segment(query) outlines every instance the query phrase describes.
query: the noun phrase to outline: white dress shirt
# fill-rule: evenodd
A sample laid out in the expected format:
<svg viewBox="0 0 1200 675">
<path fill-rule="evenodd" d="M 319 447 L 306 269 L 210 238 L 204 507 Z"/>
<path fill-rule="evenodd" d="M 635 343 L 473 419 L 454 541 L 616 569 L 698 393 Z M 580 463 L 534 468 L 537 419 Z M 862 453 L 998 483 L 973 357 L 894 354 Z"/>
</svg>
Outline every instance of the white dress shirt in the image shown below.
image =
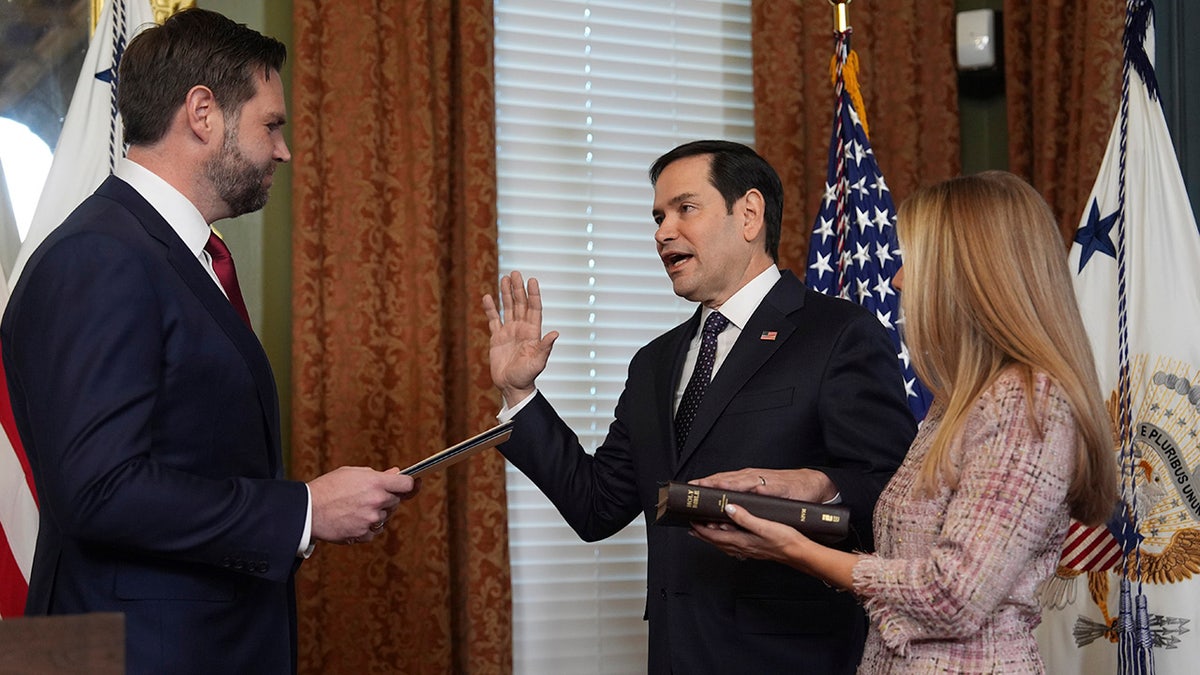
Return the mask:
<svg viewBox="0 0 1200 675">
<path fill-rule="evenodd" d="M 680 379 L 675 388 L 672 410 L 677 411 L 688 382 L 695 367 L 701 344 L 704 323 L 713 311 L 718 311 L 730 322 L 718 336 L 716 352 L 711 376 L 714 377 L 740 335 L 745 325 L 774 285 L 778 282 L 781 274 L 777 267 L 773 265 L 766 269 L 740 289 L 716 310 L 706 307 L 702 307 L 699 326 L 689 345 Z"/>
</svg>

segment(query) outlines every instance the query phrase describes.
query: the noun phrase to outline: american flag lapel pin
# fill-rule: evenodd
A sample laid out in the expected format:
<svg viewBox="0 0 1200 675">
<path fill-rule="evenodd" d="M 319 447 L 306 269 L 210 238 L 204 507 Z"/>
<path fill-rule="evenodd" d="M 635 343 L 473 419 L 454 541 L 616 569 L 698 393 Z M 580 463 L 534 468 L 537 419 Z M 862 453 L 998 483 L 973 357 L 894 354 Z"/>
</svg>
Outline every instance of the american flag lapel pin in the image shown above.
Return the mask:
<svg viewBox="0 0 1200 675">
<path fill-rule="evenodd" d="M 763 331 L 760 335 L 760 341 L 774 341 L 777 336 L 777 331 Z"/>
</svg>

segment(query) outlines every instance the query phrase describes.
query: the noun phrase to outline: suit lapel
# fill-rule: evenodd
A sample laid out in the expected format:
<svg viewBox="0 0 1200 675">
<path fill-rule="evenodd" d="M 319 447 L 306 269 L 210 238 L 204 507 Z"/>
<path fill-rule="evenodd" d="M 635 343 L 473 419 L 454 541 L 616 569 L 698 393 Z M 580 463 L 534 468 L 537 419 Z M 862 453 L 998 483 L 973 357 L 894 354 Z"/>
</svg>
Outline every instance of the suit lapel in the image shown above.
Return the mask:
<svg viewBox="0 0 1200 675">
<path fill-rule="evenodd" d="M 115 177 L 111 177 L 96 191 L 125 205 L 141 224 L 149 236 L 163 244 L 167 251 L 167 260 L 186 285 L 195 295 L 242 356 L 256 383 L 260 405 L 270 434 L 267 445 L 271 450 L 268 459 L 272 472 L 279 472 L 280 449 L 275 439 L 279 438 L 278 400 L 274 380 L 267 357 L 257 337 L 245 323 L 196 258 L 161 215 L 128 184 Z"/>
<path fill-rule="evenodd" d="M 797 328 L 795 320 L 791 315 L 803 306 L 804 287 L 790 271 L 784 271 L 781 277 L 753 313 L 707 389 L 699 407 L 686 444 L 681 453 L 678 466 L 682 466 L 695 451 L 729 404 L 748 382 L 784 345 Z"/>
</svg>

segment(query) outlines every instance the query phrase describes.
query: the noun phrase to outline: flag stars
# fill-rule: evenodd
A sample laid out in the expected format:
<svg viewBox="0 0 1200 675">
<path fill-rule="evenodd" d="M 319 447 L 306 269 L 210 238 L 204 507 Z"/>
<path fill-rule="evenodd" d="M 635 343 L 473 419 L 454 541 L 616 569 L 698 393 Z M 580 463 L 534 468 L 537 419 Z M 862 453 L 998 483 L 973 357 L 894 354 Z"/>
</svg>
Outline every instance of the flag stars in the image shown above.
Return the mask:
<svg viewBox="0 0 1200 675">
<path fill-rule="evenodd" d="M 876 178 L 876 182 L 870 186 L 878 192 L 878 199 L 882 200 L 885 192 L 889 192 L 889 188 L 887 186 L 883 176 L 880 173 Z"/>
<path fill-rule="evenodd" d="M 880 302 L 885 301 L 888 295 L 895 295 L 895 291 L 891 287 L 890 279 L 880 275 L 877 278 L 877 282 L 874 288 L 875 293 L 879 295 Z"/>
<path fill-rule="evenodd" d="M 862 143 L 855 142 L 853 144 L 854 158 L 856 166 L 860 166 L 862 162 L 871 152 L 870 148 L 865 148 Z"/>
<path fill-rule="evenodd" d="M 825 187 L 823 199 L 824 204 L 823 208 L 827 208 L 831 205 L 836 203 L 839 199 L 838 192 L 838 185 L 830 183 L 826 183 Z"/>
<path fill-rule="evenodd" d="M 889 330 L 894 330 L 895 327 L 891 319 L 892 312 L 882 312 L 877 309 L 876 314 L 877 318 L 883 326 Z"/>
<path fill-rule="evenodd" d="M 855 278 L 857 302 L 861 305 L 865 303 L 866 298 L 871 297 L 872 293 L 868 278 Z"/>
<path fill-rule="evenodd" d="M 866 180 L 866 176 L 863 176 L 851 186 L 851 189 L 859 193 L 859 199 L 865 199 L 868 194 L 868 190 L 865 184 Z"/>
<path fill-rule="evenodd" d="M 855 242 L 856 251 L 853 257 L 860 267 L 865 267 L 869 262 L 871 258 L 870 254 L 869 245 Z"/>
<path fill-rule="evenodd" d="M 866 211 L 856 208 L 855 211 L 855 216 L 856 222 L 860 229 L 860 233 L 865 233 L 866 230 L 874 224 L 870 216 Z"/>
<path fill-rule="evenodd" d="M 833 254 L 824 255 L 818 253 L 816 261 L 808 268 L 817 271 L 818 278 L 823 280 L 825 272 L 832 273 L 833 269 L 829 262 Z"/>
<path fill-rule="evenodd" d="M 880 208 L 876 208 L 875 213 L 875 222 L 880 232 L 886 231 L 886 228 L 894 224 L 894 219 L 888 211 Z"/>
<path fill-rule="evenodd" d="M 844 156 L 847 161 L 853 161 L 857 164 L 861 162 L 862 153 L 860 144 L 856 140 L 852 140 L 846 144 L 843 152 Z"/>
<path fill-rule="evenodd" d="M 1116 248 L 1111 237 L 1111 232 L 1119 212 L 1114 212 L 1102 218 L 1100 216 L 1098 200 L 1093 197 L 1088 215 L 1087 222 L 1076 231 L 1074 241 L 1081 246 L 1078 273 L 1082 272 L 1094 253 L 1099 252 L 1116 259 Z"/>
<path fill-rule="evenodd" d="M 876 257 L 879 262 L 880 268 L 884 267 L 886 263 L 894 260 L 888 245 L 886 242 L 881 242 L 876 244 Z"/>
<path fill-rule="evenodd" d="M 909 369 L 911 362 L 909 351 L 905 342 L 901 341 L 900 346 L 900 350 L 898 354 L 898 359 L 902 362 L 905 369 Z"/>
<path fill-rule="evenodd" d="M 815 233 L 821 236 L 821 241 L 822 245 L 826 244 L 829 237 L 834 236 L 833 226 L 833 222 L 832 218 L 819 218 L 819 226 Z"/>
</svg>

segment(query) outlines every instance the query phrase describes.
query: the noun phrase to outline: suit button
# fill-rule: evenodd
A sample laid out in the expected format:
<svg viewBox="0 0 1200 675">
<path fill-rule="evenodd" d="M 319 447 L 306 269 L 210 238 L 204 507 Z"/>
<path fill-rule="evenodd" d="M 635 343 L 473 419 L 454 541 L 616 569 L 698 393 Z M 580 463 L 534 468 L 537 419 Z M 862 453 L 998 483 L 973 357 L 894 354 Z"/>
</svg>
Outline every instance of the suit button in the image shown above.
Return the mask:
<svg viewBox="0 0 1200 675">
<path fill-rule="evenodd" d="M 665 589 L 660 589 L 660 597 L 664 600 L 668 599 L 667 598 L 667 593 Z"/>
</svg>

